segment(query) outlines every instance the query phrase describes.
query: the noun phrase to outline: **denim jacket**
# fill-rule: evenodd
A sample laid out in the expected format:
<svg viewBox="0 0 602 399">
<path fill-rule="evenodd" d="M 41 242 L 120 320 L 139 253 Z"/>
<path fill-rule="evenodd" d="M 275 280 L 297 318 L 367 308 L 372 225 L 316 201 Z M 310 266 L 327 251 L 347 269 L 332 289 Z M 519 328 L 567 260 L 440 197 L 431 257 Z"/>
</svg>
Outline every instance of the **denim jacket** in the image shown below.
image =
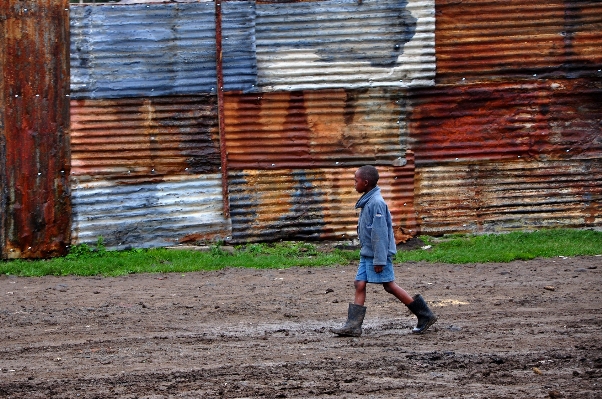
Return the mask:
<svg viewBox="0 0 602 399">
<path fill-rule="evenodd" d="M 358 223 L 358 235 L 361 247 L 360 251 L 360 255 L 374 258 L 373 265 L 385 265 L 387 261 L 387 257 L 396 253 L 396 245 L 392 225 L 392 218 L 387 205 L 381 195 L 379 186 L 378 186 L 360 197 L 355 206 L 356 209 L 361 208 Z"/>
</svg>

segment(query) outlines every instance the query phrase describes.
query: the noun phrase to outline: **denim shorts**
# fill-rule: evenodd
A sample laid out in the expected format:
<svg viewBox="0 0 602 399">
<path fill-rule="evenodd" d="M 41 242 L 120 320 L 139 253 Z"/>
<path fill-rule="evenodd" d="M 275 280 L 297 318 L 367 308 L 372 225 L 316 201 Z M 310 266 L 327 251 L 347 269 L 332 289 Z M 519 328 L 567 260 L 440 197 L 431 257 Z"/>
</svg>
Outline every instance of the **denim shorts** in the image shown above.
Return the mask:
<svg viewBox="0 0 602 399">
<path fill-rule="evenodd" d="M 360 256 L 360 261 L 355 280 L 364 281 L 371 283 L 384 283 L 394 281 L 395 279 L 392 260 L 391 256 L 387 256 L 387 264 L 383 265 L 383 269 L 381 273 L 375 273 L 373 263 L 373 258 L 371 257 Z"/>
</svg>

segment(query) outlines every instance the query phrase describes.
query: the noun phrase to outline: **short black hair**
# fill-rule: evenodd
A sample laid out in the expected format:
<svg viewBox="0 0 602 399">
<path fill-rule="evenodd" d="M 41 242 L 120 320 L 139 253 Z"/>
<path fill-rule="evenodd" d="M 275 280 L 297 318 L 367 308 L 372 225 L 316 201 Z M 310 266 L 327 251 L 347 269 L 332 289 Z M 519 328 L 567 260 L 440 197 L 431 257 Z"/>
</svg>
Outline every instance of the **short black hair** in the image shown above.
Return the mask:
<svg viewBox="0 0 602 399">
<path fill-rule="evenodd" d="M 374 185 L 375 186 L 378 182 L 379 178 L 379 174 L 377 170 L 374 166 L 368 165 L 367 165 L 360 167 L 358 170 L 360 177 L 368 181 L 370 185 Z"/>
</svg>

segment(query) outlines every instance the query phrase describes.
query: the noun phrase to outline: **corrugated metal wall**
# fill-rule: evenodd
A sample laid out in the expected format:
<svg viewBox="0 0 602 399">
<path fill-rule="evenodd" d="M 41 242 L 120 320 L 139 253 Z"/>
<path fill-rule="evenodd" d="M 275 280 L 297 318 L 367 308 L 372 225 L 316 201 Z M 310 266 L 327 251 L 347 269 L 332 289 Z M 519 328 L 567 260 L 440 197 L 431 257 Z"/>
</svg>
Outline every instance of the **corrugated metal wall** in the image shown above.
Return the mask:
<svg viewBox="0 0 602 399">
<path fill-rule="evenodd" d="M 436 27 L 437 78 L 435 87 L 414 89 L 407 102 L 409 148 L 416 152 L 416 206 L 421 233 L 430 234 L 454 232 L 494 232 L 551 227 L 601 227 L 602 183 L 600 169 L 602 150 L 602 4 L 598 1 L 551 1 L 513 0 L 502 2 L 475 0 L 461 2 L 437 0 Z"/>
<path fill-rule="evenodd" d="M 407 88 L 433 85 L 435 76 L 434 31 L 434 2 L 426 1 L 333 1 L 283 3 L 269 2 L 256 4 L 256 33 L 257 69 L 259 93 L 227 93 L 225 100 L 225 134 L 229 175 L 230 203 L 234 241 L 293 239 L 337 239 L 355 237 L 357 216 L 353 207 L 358 197 L 353 188 L 353 175 L 358 166 L 369 164 L 380 165 L 382 178 L 380 182 L 385 198 L 391 202 L 397 240 L 404 240 L 415 234 L 417 225 L 413 203 L 414 159 L 406 159 L 408 135 L 406 110 Z"/>
<path fill-rule="evenodd" d="M 602 123 L 602 1 L 476 0 L 465 1 L 371 0 L 267 1 L 189 1 L 100 5 L 70 5 L 73 242 L 94 242 L 101 234 L 110 247 L 149 246 L 225 238 L 234 242 L 305 238 L 347 238 L 355 232 L 353 170 L 363 163 L 378 164 L 382 173 L 381 185 L 394 215 L 399 241 L 417 233 L 494 232 L 555 226 L 600 228 Z M 2 161 L 0 170 L 5 193 L 14 182 L 10 177 L 26 157 L 11 146 L 17 110 L 28 110 L 38 100 L 16 99 L 13 87 L 26 81 L 5 72 L 20 67 L 19 41 L 2 42 Z M 51 58 L 46 50 L 58 53 L 65 20 L 54 16 L 63 0 L 43 2 L 53 11 L 37 21 L 59 46 L 27 29 L 24 41 L 45 50 L 38 57 L 46 61 L 45 71 L 57 71 L 51 80 L 41 74 L 40 81 L 63 84 L 61 58 Z M 59 133 L 52 143 L 32 141 L 29 148 L 49 148 L 53 158 L 39 160 L 52 171 L 69 170 L 63 161 L 69 149 L 59 144 L 67 131 L 54 113 L 40 116 Z M 9 195 L 2 196 L 2 207 L 21 216 L 19 251 L 30 241 L 26 225 L 38 222 L 35 211 L 22 211 Z M 24 5 L 1 0 L 2 9 L 15 17 L 0 19 L 3 32 L 14 32 L 10 21 L 24 19 Z M 70 210 L 59 178 L 40 203 L 49 204 L 61 197 L 53 209 Z M 50 230 L 38 240 L 46 250 L 66 238 L 59 230 Z M 14 218 L 2 217 L 3 237 L 15 237 Z M 55 87 L 47 98 L 61 98 L 62 87 Z M 23 71 L 39 74 L 39 68 L 26 64 Z M 41 256 L 41 252 L 18 252 L 17 256 Z M 51 103 L 63 111 L 66 102 Z"/>
<path fill-rule="evenodd" d="M 75 242 L 94 242 L 101 236 L 109 248 L 162 246 L 197 240 L 226 239 L 230 234 L 229 221 L 222 215 L 222 202 L 219 141 L 215 95 L 198 96 L 160 97 L 95 100 L 75 100 L 71 101 L 73 222 L 73 235 Z"/>
<path fill-rule="evenodd" d="M 601 8 L 600 1 L 593 0 L 512 0 L 502 1 L 480 0 L 461 1 L 453 0 L 437 0 L 436 29 L 437 84 L 454 84 L 496 79 L 501 80 L 590 77 L 597 79 L 601 77 L 599 70 L 602 63 Z"/>
<path fill-rule="evenodd" d="M 173 122 L 184 96 L 208 96 L 200 104 L 220 100 L 220 89 L 225 92 L 222 108 L 208 109 L 203 125 L 224 118 L 221 144 L 217 123 L 209 136 L 196 143 L 198 156 L 192 158 L 197 168 L 217 167 L 220 153 L 227 173 L 200 176 L 229 179 L 221 182 L 229 197 L 212 196 L 232 211 L 232 228 L 222 216 L 222 227 L 214 236 L 239 241 L 305 238 L 340 238 L 355 231 L 353 168 L 368 163 L 383 166 L 382 189 L 392 201 L 400 197 L 405 205 L 395 210 L 398 239 L 410 237 L 416 227 L 412 198 L 413 163 L 406 165 L 407 138 L 404 87 L 434 84 L 434 2 L 385 1 L 381 2 L 329 1 L 316 8 L 316 3 L 279 4 L 238 1 L 221 2 L 218 21 L 214 2 L 87 6 L 72 6 L 71 24 L 72 80 L 72 131 L 74 211 L 74 236 L 76 242 L 94 242 L 101 234 L 109 247 L 156 245 L 160 243 L 212 238 L 211 229 L 193 218 L 185 230 L 180 223 L 173 226 L 170 239 L 166 228 L 154 229 L 155 212 L 176 213 L 163 203 L 155 206 L 156 182 L 193 171 L 182 167 L 189 161 L 181 149 L 182 124 Z M 216 65 L 216 40 L 221 40 L 222 65 Z M 217 87 L 217 72 L 223 71 L 223 87 Z M 213 212 L 206 222 L 213 226 L 219 215 Z M 266 201 L 250 200 L 250 192 Z M 199 205 L 191 200 L 187 213 Z M 145 215 L 148 225 L 141 225 L 140 215 Z M 217 202 L 208 208 L 220 212 Z M 307 54 L 316 59 L 307 64 Z M 289 83 L 282 91 L 282 79 Z M 197 133 L 189 133 L 188 143 Z M 139 189 L 123 189 L 131 184 Z M 191 233 L 196 223 L 198 234 Z"/>
<path fill-rule="evenodd" d="M 75 243 L 94 242 L 102 236 L 108 248 L 146 247 L 170 245 L 192 241 L 228 239 L 231 234 L 230 221 L 224 216 L 217 99 L 215 4 L 211 2 L 192 3 L 71 6 L 71 55 L 73 100 L 71 104 L 72 142 L 73 235 Z M 224 7 L 224 44 L 223 71 L 231 90 L 253 90 L 256 83 L 253 30 L 253 3 L 241 2 L 238 7 Z"/>
<path fill-rule="evenodd" d="M 65 254 L 70 243 L 70 216 L 71 208 L 68 177 L 69 173 L 69 91 L 68 34 L 68 1 L 52 0 L 18 1 L 0 0 L 0 209 L 0 253 L 2 258 L 18 258 L 45 257 Z"/>
<path fill-rule="evenodd" d="M 403 93 L 398 90 L 376 89 L 341 90 L 319 90 L 272 92 L 257 94 L 228 94 L 225 99 L 225 127 L 228 152 L 228 164 L 231 169 L 272 169 L 325 167 L 338 168 L 369 164 L 402 166 L 405 162 L 405 155 L 408 132 L 405 127 Z"/>
</svg>

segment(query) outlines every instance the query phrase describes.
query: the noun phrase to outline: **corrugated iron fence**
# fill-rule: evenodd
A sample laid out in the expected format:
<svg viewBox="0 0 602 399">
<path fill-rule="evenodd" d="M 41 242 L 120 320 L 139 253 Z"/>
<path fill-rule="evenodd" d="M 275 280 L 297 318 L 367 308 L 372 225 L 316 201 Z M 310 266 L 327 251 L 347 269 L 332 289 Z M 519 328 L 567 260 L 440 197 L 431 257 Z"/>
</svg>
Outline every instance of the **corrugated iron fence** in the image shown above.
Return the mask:
<svg viewBox="0 0 602 399">
<path fill-rule="evenodd" d="M 0 87 L 2 250 L 3 257 L 42 257 L 64 253 L 69 243 L 95 242 L 101 236 L 110 248 L 147 247 L 220 239 L 236 242 L 288 239 L 341 239 L 355 236 L 353 171 L 362 164 L 375 164 L 382 171 L 380 185 L 393 213 L 398 241 L 419 233 L 494 232 L 555 226 L 602 227 L 602 3 L 598 1 L 426 1 L 412 0 L 228 1 L 130 2 L 138 4 L 67 4 L 67 0 L 3 1 L 0 22 L 3 79 Z"/>
</svg>

